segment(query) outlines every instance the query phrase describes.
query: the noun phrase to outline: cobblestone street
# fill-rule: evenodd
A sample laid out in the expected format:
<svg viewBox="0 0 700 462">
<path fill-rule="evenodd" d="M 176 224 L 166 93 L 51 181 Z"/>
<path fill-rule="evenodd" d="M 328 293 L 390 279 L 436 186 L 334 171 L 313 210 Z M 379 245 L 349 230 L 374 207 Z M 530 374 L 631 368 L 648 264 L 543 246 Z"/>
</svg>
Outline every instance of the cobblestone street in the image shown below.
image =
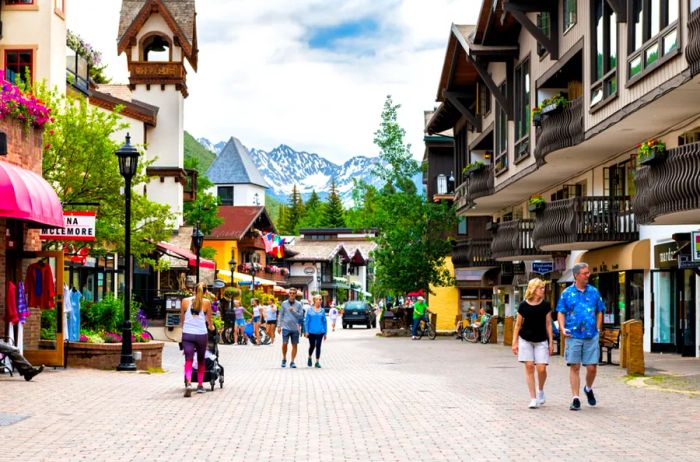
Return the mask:
<svg viewBox="0 0 700 462">
<path fill-rule="evenodd" d="M 305 353 L 300 354 L 298 370 L 280 369 L 280 346 L 221 346 L 222 363 L 226 368 L 225 388 L 187 399 L 182 398 L 181 357 L 175 344 L 165 345 L 165 374 L 103 372 L 84 369 L 48 370 L 28 384 L 19 377 L 0 376 L 0 435 L 3 447 L 0 460 L 53 460 L 85 461 L 120 460 L 192 461 L 365 460 L 553 460 L 643 460 L 647 461 L 694 460 L 700 452 L 700 398 L 648 388 L 636 388 L 625 383 L 623 370 L 612 366 L 600 367 L 595 389 L 600 405 L 576 413 L 569 411 L 568 371 L 559 357 L 553 357 L 547 388 L 547 403 L 541 408 L 530 411 L 521 367 L 503 345 L 466 344 L 443 336 L 434 341 L 375 337 L 376 330 L 353 329 L 331 332 L 322 357 L 323 370 L 306 368 Z"/>
</svg>

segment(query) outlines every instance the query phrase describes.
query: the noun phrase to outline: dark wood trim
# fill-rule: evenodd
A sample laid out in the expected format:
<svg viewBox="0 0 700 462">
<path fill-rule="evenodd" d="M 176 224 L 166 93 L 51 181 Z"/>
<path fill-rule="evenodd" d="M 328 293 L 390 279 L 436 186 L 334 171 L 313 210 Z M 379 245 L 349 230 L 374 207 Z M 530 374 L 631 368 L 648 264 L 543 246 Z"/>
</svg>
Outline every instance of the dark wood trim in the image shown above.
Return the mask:
<svg viewBox="0 0 700 462">
<path fill-rule="evenodd" d="M 547 11 L 557 6 L 559 0 L 504 0 L 504 11 L 512 13 L 513 11 L 526 13 L 531 12 L 536 12 Z"/>
<path fill-rule="evenodd" d="M 548 37 L 542 33 L 538 27 L 528 18 L 525 12 L 508 10 L 508 6 L 511 3 L 507 3 L 505 7 L 517 22 L 529 32 L 531 36 L 549 52 L 552 59 L 557 61 L 559 58 L 559 53 L 558 14 L 549 10 L 543 10 L 550 12 L 550 17 L 558 19 L 550 23 L 551 32 L 552 38 Z"/>
<path fill-rule="evenodd" d="M 469 145 L 469 151 L 473 150 L 473 147 L 479 144 L 485 138 L 491 133 L 494 131 L 495 123 L 495 121 L 489 124 L 485 129 L 481 130 L 481 132 Z"/>
<path fill-rule="evenodd" d="M 617 17 L 617 22 L 622 23 L 627 22 L 627 0 L 607 0 L 607 2 L 615 13 Z"/>
<path fill-rule="evenodd" d="M 452 61 L 445 88 L 445 90 L 449 89 L 452 85 L 457 66 L 457 61 L 459 50 L 459 46 L 456 44 L 453 51 L 452 57 Z"/>
<path fill-rule="evenodd" d="M 497 61 L 505 61 L 511 59 L 517 59 L 519 54 L 519 45 L 511 46 L 494 46 L 470 44 L 469 49 L 470 54 L 475 57 L 482 57 L 486 60 Z"/>
<path fill-rule="evenodd" d="M 184 186 L 186 186 L 187 178 L 187 173 L 184 168 L 174 167 L 147 167 L 146 172 L 147 176 L 152 177 L 160 177 L 162 183 L 165 177 L 173 177 L 175 181 L 180 183 Z"/>
<path fill-rule="evenodd" d="M 582 36 L 559 60 L 539 77 L 536 82 L 536 89 L 540 88 L 543 84 L 563 68 L 575 55 L 583 50 L 584 43 L 584 39 Z M 584 65 L 582 56 L 582 66 Z"/>
<path fill-rule="evenodd" d="M 509 121 L 514 121 L 514 95 L 515 91 L 514 85 L 515 63 L 512 61 L 507 61 L 506 64 L 506 70 L 507 74 L 506 79 L 506 85 L 505 89 L 506 93 L 506 102 L 507 100 L 506 112 L 508 116 Z"/>
<path fill-rule="evenodd" d="M 501 106 L 505 110 L 509 120 L 512 120 L 513 112 L 512 104 L 509 105 L 506 96 L 499 89 L 485 67 L 474 58 L 468 55 L 467 56 L 467 60 L 471 62 L 475 69 L 494 97 Z"/>
<path fill-rule="evenodd" d="M 476 129 L 476 131 L 481 131 L 481 120 L 474 115 L 459 99 L 460 97 L 463 98 L 470 96 L 466 93 L 452 92 L 448 91 L 444 93 L 445 97 L 453 106 L 459 110 L 462 115 L 466 118 L 470 125 Z"/>
<path fill-rule="evenodd" d="M 92 90 L 88 100 L 91 105 L 105 109 L 112 113 L 119 104 L 124 107 L 121 113 L 126 116 L 143 122 L 151 126 L 156 127 L 157 121 L 158 107 L 150 110 L 132 102 L 124 100 L 102 92 Z"/>
</svg>

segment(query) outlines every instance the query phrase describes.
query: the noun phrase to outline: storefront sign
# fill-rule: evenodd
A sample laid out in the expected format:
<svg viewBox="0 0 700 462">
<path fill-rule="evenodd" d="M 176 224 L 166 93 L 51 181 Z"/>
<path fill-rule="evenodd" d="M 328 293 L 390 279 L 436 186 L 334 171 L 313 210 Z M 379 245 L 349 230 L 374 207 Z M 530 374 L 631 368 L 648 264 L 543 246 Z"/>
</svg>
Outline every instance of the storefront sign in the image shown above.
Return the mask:
<svg viewBox="0 0 700 462">
<path fill-rule="evenodd" d="M 532 261 L 532 272 L 537 273 L 543 275 L 552 272 L 554 268 L 554 261 Z"/>
<path fill-rule="evenodd" d="M 313 266 L 305 266 L 303 272 L 304 270 L 304 274 L 308 275 L 312 275 L 315 274 L 316 270 Z"/>
<path fill-rule="evenodd" d="M 43 240 L 58 240 L 81 241 L 95 241 L 96 212 L 92 211 L 64 211 L 64 228 L 49 228 L 51 229 L 42 228 L 40 232 L 40 238 Z"/>
<path fill-rule="evenodd" d="M 691 234 L 691 257 L 693 262 L 700 262 L 700 231 L 692 231 Z"/>
<path fill-rule="evenodd" d="M 694 261 L 689 254 L 678 254 L 678 269 L 692 269 L 700 267 L 700 261 Z"/>
<path fill-rule="evenodd" d="M 670 243 L 661 244 L 654 246 L 654 264 L 657 269 L 674 269 L 678 267 L 678 262 L 676 257 L 676 253 L 678 249 L 678 246 L 676 242 L 668 242 Z"/>
</svg>

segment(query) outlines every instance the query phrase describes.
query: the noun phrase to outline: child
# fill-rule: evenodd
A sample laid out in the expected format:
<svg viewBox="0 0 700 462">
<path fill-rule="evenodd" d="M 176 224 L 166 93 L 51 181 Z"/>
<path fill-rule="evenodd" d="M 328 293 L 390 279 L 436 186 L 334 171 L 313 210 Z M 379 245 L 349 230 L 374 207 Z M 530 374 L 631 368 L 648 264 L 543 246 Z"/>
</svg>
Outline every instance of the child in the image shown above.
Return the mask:
<svg viewBox="0 0 700 462">
<path fill-rule="evenodd" d="M 339 313 L 337 308 L 333 305 L 332 305 L 329 311 L 329 317 L 331 321 L 332 327 L 332 331 L 335 331 L 335 327 L 337 318 Z"/>
</svg>

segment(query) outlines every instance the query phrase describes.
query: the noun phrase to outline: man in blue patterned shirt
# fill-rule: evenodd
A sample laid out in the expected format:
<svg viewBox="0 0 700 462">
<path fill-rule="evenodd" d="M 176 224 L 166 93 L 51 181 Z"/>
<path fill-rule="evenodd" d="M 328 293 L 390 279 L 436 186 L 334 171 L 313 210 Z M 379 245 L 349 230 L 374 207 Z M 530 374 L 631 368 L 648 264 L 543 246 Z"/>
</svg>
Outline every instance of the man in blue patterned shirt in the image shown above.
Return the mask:
<svg viewBox="0 0 700 462">
<path fill-rule="evenodd" d="M 596 406 L 596 400 L 592 388 L 596 375 L 599 356 L 599 332 L 602 328 L 603 314 L 605 307 L 599 292 L 594 286 L 587 284 L 590 277 L 590 269 L 586 263 L 577 263 L 572 270 L 575 283 L 563 291 L 557 306 L 559 328 L 562 334 L 567 337 L 565 353 L 566 361 L 570 368 L 570 381 L 573 398 L 569 409 L 577 412 L 581 408 L 579 395 L 580 385 L 580 367 L 582 363 L 586 368 L 586 384 L 584 388 L 589 406 Z"/>
</svg>

